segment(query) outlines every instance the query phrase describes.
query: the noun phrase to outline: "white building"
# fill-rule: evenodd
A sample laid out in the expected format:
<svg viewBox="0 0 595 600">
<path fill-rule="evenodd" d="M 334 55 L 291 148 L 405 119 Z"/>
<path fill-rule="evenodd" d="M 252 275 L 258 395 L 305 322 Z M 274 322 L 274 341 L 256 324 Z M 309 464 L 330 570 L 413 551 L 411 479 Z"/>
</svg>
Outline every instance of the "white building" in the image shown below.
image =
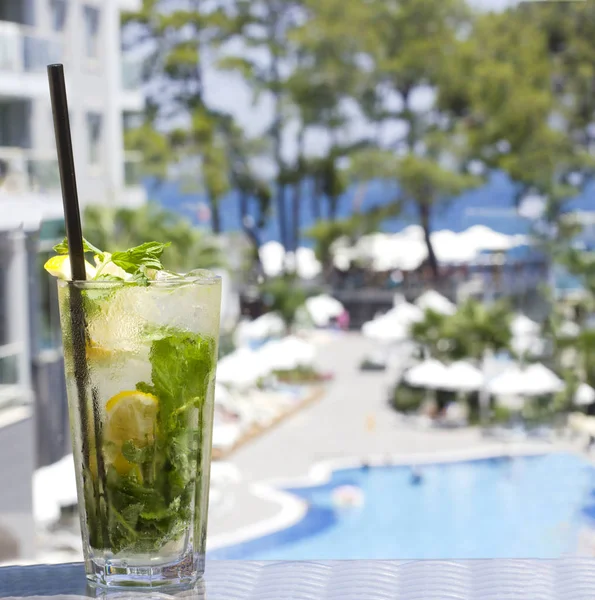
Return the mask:
<svg viewBox="0 0 595 600">
<path fill-rule="evenodd" d="M 141 0 L 0 0 L 0 160 L 7 162 L 15 178 L 19 176 L 30 190 L 58 197 L 59 183 L 46 69 L 48 62 L 61 62 L 65 63 L 80 200 L 82 204 L 95 203 L 135 206 L 144 203 L 144 196 L 137 176 L 136 159 L 123 153 L 123 123 L 143 108 L 143 97 L 139 86 L 140 63 L 121 56 L 120 29 L 121 11 L 140 8 Z"/>
<path fill-rule="evenodd" d="M 136 207 L 146 202 L 135 157 L 124 153 L 123 138 L 125 123 L 144 107 L 140 84 L 140 64 L 121 55 L 120 30 L 121 11 L 140 9 L 142 0 L 0 0 L 0 482 L 11 482 L 0 489 L 0 562 L 14 558 L 32 558 L 34 551 L 31 488 L 31 477 L 34 466 L 58 460 L 69 446 L 59 325 L 57 321 L 55 284 L 41 270 L 45 254 L 63 233 L 62 205 L 46 66 L 61 61 L 65 66 L 80 203 Z"/>
</svg>

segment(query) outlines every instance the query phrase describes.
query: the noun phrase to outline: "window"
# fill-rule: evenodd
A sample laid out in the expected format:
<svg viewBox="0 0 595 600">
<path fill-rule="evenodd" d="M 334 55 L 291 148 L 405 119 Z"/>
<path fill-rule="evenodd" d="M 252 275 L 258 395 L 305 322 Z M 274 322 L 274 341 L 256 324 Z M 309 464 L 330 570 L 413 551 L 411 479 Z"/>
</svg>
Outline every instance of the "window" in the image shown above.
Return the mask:
<svg viewBox="0 0 595 600">
<path fill-rule="evenodd" d="M 84 6 L 84 25 L 85 47 L 85 53 L 88 58 L 98 58 L 98 38 L 100 13 L 98 8 L 90 6 Z"/>
<path fill-rule="evenodd" d="M 139 128 L 143 123 L 143 117 L 142 113 L 127 111 L 123 113 L 123 127 L 124 131 Z"/>
<path fill-rule="evenodd" d="M 66 22 L 68 5 L 67 4 L 67 0 L 50 0 L 51 19 L 52 27 L 55 32 L 61 32 L 64 30 Z"/>
<path fill-rule="evenodd" d="M 88 155 L 89 164 L 96 165 L 100 163 L 102 130 L 102 115 L 98 113 L 87 113 L 87 132 L 89 148 Z"/>
</svg>

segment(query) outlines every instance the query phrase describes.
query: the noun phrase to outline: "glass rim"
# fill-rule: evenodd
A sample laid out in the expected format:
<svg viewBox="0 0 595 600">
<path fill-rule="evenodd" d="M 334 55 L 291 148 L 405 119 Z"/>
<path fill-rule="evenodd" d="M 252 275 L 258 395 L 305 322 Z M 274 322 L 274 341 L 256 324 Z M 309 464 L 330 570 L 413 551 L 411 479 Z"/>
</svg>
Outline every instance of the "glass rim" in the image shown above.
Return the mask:
<svg viewBox="0 0 595 600">
<path fill-rule="evenodd" d="M 207 285 L 213 285 L 221 282 L 222 277 L 213 273 L 211 276 L 201 276 L 179 277 L 169 279 L 157 280 L 149 280 L 147 285 L 142 285 L 135 281 L 128 281 L 124 280 L 120 281 L 106 280 L 70 280 L 58 279 L 57 282 L 59 287 L 73 287 L 81 289 L 87 288 L 102 289 L 113 289 L 123 287 L 156 288 L 172 288 L 179 287 L 190 284 Z"/>
</svg>

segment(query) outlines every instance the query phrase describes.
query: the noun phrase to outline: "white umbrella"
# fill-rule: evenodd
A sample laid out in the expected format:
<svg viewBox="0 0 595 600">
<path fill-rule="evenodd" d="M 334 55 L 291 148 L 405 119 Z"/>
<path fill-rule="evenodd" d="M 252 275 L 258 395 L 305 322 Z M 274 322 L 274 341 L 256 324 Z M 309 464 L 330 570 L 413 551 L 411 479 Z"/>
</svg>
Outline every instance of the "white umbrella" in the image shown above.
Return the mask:
<svg viewBox="0 0 595 600">
<path fill-rule="evenodd" d="M 537 335 L 540 329 L 539 324 L 533 321 L 524 315 L 522 314 L 518 314 L 513 318 L 511 325 L 511 331 L 514 337 L 523 337 Z"/>
<path fill-rule="evenodd" d="M 424 311 L 428 309 L 446 315 L 453 315 L 456 311 L 456 305 L 454 304 L 442 295 L 434 290 L 428 290 L 415 300 L 415 305 Z"/>
<path fill-rule="evenodd" d="M 408 270 L 416 269 L 426 259 L 427 251 L 422 239 L 418 239 L 413 236 L 398 234 L 375 233 L 360 237 L 354 249 L 353 257 L 370 264 L 371 268 L 376 271 L 387 271 L 395 269 Z"/>
<path fill-rule="evenodd" d="M 526 389 L 526 383 L 525 372 L 515 365 L 492 379 L 488 382 L 487 387 L 488 391 L 494 395 L 511 396 L 521 395 L 525 393 Z"/>
<path fill-rule="evenodd" d="M 505 371 L 488 382 L 488 391 L 493 394 L 502 396 L 535 395 L 547 394 L 560 391 L 564 386 L 563 382 L 551 371 L 541 364 L 535 364 L 524 370 L 517 366 L 515 366 Z"/>
<path fill-rule="evenodd" d="M 238 325 L 236 333 L 236 343 L 240 346 L 252 341 L 263 340 L 270 337 L 281 336 L 285 330 L 285 324 L 282 318 L 274 312 L 264 314 L 252 321 L 243 321 Z"/>
<path fill-rule="evenodd" d="M 472 261 L 478 253 L 478 249 L 474 246 L 466 242 L 462 234 L 458 234 L 450 230 L 442 230 L 431 234 L 431 238 L 437 258 L 442 263 L 467 263 Z"/>
<path fill-rule="evenodd" d="M 554 393 L 562 391 L 565 386 L 563 381 L 552 371 L 540 363 L 536 363 L 529 366 L 525 371 L 525 375 L 527 379 L 528 389 L 528 394 L 535 395 Z"/>
<path fill-rule="evenodd" d="M 213 426 L 212 443 L 213 448 L 226 450 L 234 445 L 239 439 L 242 433 L 241 428 L 237 423 L 226 423 L 224 424 L 216 424 Z"/>
<path fill-rule="evenodd" d="M 565 321 L 561 326 L 559 331 L 561 335 L 568 337 L 575 337 L 579 335 L 581 330 L 579 325 L 571 321 Z"/>
<path fill-rule="evenodd" d="M 410 326 L 412 324 L 423 320 L 424 316 L 423 310 L 416 305 L 406 302 L 400 302 L 395 304 L 393 308 L 387 312 L 385 316 L 388 318 L 393 319 L 406 326 Z"/>
<path fill-rule="evenodd" d="M 532 334 L 525 335 L 521 335 L 513 336 L 511 340 L 511 349 L 518 355 L 529 353 L 532 355 L 539 355 L 543 353 L 545 348 L 545 341 L 540 336 Z"/>
<path fill-rule="evenodd" d="M 458 235 L 464 243 L 474 248 L 479 252 L 484 250 L 493 251 L 505 251 L 525 241 L 523 237 L 510 236 L 502 233 L 497 232 L 486 226 L 482 225 L 475 225 Z"/>
<path fill-rule="evenodd" d="M 215 385 L 214 394 L 214 403 L 223 407 L 230 404 L 233 400 L 232 396 L 228 389 L 222 385 L 218 381 Z"/>
<path fill-rule="evenodd" d="M 306 301 L 306 308 L 315 325 L 321 327 L 327 326 L 332 318 L 337 318 L 345 311 L 343 304 L 328 294 L 323 294 L 317 296 L 308 298 Z"/>
<path fill-rule="evenodd" d="M 458 361 L 447 367 L 447 371 L 444 388 L 447 389 L 461 391 L 475 391 L 480 389 L 484 382 L 484 375 L 480 370 L 467 361 Z"/>
<path fill-rule="evenodd" d="M 257 380 L 270 372 L 269 366 L 260 359 L 259 353 L 246 348 L 241 348 L 222 358 L 219 362 L 217 369 L 217 381 L 232 386 L 245 388 L 255 384 Z"/>
<path fill-rule="evenodd" d="M 317 259 L 314 252 L 311 248 L 299 247 L 296 253 L 296 269 L 299 277 L 303 279 L 312 279 L 316 277 L 321 273 L 322 269 L 321 263 Z"/>
<path fill-rule="evenodd" d="M 400 321 L 396 318 L 392 317 L 388 313 L 363 324 L 361 331 L 364 336 L 370 339 L 383 342 L 400 341 L 408 339 L 409 335 L 409 330 L 408 326 Z"/>
<path fill-rule="evenodd" d="M 585 383 L 581 383 L 578 388 L 574 396 L 574 404 L 578 406 L 587 406 L 595 402 L 595 391 L 592 387 Z"/>
<path fill-rule="evenodd" d="M 316 356 L 316 351 L 313 345 L 294 336 L 290 336 L 278 341 L 269 342 L 259 349 L 257 353 L 258 359 L 262 365 L 266 365 L 268 371 L 279 370 L 290 370 L 302 366 L 309 366 L 313 364 Z"/>
<path fill-rule="evenodd" d="M 285 251 L 282 245 L 276 241 L 269 241 L 261 246 L 259 250 L 259 255 L 263 269 L 266 275 L 272 277 L 279 275 L 283 270 L 283 266 L 285 255 Z"/>
<path fill-rule="evenodd" d="M 35 520 L 43 524 L 49 524 L 59 519 L 61 507 L 77 505 L 77 496 L 76 479 L 73 456 L 70 454 L 55 463 L 36 470 L 33 475 L 33 512 Z"/>
<path fill-rule="evenodd" d="M 434 359 L 429 359 L 412 368 L 405 373 L 404 378 L 409 385 L 428 388 L 437 389 L 443 388 L 445 383 L 448 383 L 448 371 L 444 364 Z"/>
</svg>

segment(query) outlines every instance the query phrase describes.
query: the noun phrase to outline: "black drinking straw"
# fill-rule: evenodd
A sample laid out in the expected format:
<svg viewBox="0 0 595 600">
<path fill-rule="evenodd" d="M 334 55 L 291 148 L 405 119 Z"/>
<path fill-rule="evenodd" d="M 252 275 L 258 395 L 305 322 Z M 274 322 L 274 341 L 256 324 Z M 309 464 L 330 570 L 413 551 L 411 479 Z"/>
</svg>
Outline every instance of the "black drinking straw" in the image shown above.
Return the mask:
<svg viewBox="0 0 595 600">
<path fill-rule="evenodd" d="M 63 64 L 55 64 L 47 66 L 63 201 L 66 231 L 68 242 L 72 282 L 86 281 L 86 272 L 80 214 L 70 127 L 68 105 Z M 89 377 L 86 359 L 86 327 L 81 290 L 74 282 L 69 284 L 70 319 L 74 373 L 77 395 L 80 424 L 80 431 L 74 434 L 80 436 L 83 466 L 83 479 L 90 471 L 90 455 L 89 432 L 92 425 L 95 436 L 95 447 L 98 475 L 101 487 L 97 487 L 95 482 L 84 481 L 85 487 L 93 485 L 96 515 L 103 530 L 107 527 L 106 519 L 101 516 L 106 506 L 104 491 L 105 487 L 105 469 L 101 452 L 99 451 L 101 435 L 96 389 L 92 390 L 91 404 L 87 399 Z M 103 544 L 107 543 L 107 531 L 102 531 Z M 88 413 L 89 403 L 92 407 L 92 423 Z M 95 539 L 90 541 L 101 547 L 101 540 Z M 101 497 L 105 502 L 101 507 Z"/>
<path fill-rule="evenodd" d="M 72 281 L 86 281 L 86 274 L 81 225 L 68 108 L 63 65 L 55 64 L 47 66 L 61 184 L 67 237 L 68 241 Z M 74 374 L 78 398 L 78 405 L 81 429 L 80 433 L 84 466 L 89 467 L 88 419 L 86 398 L 88 376 L 86 362 L 86 335 L 81 293 L 74 284 L 69 284 L 70 319 Z"/>
<path fill-rule="evenodd" d="M 66 230 L 68 241 L 72 277 L 72 281 L 82 281 L 86 279 L 86 274 L 81 223 L 71 136 L 68 107 L 63 65 L 59 64 L 47 66 L 58 158 L 59 164 Z"/>
</svg>

